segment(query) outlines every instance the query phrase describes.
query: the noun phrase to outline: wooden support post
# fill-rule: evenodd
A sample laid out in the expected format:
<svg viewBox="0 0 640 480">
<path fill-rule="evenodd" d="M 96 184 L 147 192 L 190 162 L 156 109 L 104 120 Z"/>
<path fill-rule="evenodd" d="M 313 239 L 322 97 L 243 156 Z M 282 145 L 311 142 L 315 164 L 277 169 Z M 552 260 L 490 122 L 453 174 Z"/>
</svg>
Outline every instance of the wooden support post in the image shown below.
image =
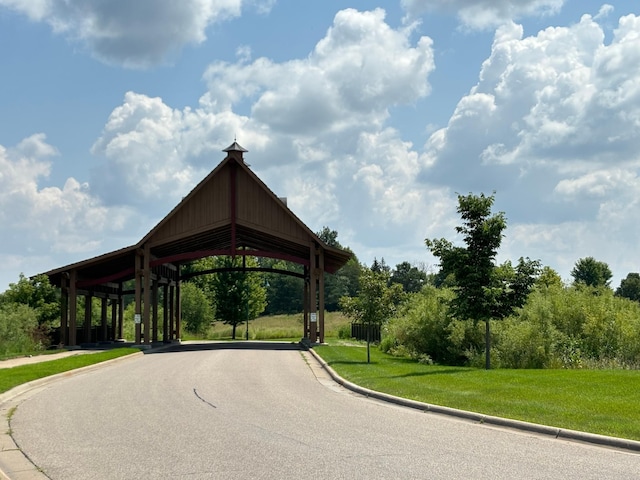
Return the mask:
<svg viewBox="0 0 640 480">
<path fill-rule="evenodd" d="M 309 297 L 310 301 L 309 316 L 310 314 L 309 323 L 309 339 L 311 343 L 317 343 L 317 265 L 316 247 L 314 242 L 311 242 L 310 247 L 310 288 Z"/>
<path fill-rule="evenodd" d="M 119 295 L 118 298 L 111 300 L 111 334 L 108 340 L 115 341 L 117 338 L 117 318 L 119 299 Z"/>
<path fill-rule="evenodd" d="M 105 297 L 101 299 L 101 331 L 100 338 L 96 339 L 99 341 L 101 340 L 104 341 L 108 340 L 108 325 L 107 321 L 108 305 L 108 299 L 105 295 Z"/>
<path fill-rule="evenodd" d="M 90 290 L 85 296 L 85 311 L 83 329 L 84 343 L 92 343 L 91 333 L 92 310 L 92 300 L 93 296 Z"/>
<path fill-rule="evenodd" d="M 310 277 L 309 268 L 306 266 L 304 266 L 304 276 L 303 299 L 303 319 L 304 329 L 303 338 L 309 339 L 309 309 L 310 301 L 309 297 L 310 293 Z"/>
<path fill-rule="evenodd" d="M 118 309 L 117 330 L 116 339 L 123 339 L 124 335 L 124 324 L 123 326 L 124 318 L 124 299 L 122 293 L 122 284 L 120 284 L 118 299 Z"/>
<path fill-rule="evenodd" d="M 176 293 L 175 316 L 175 339 L 180 341 L 181 329 L 181 282 L 179 279 L 176 283 Z"/>
<path fill-rule="evenodd" d="M 69 285 L 69 337 L 68 344 L 72 346 L 78 345 L 77 344 L 77 274 L 75 269 L 70 272 Z"/>
<path fill-rule="evenodd" d="M 68 324 L 69 296 L 68 277 L 66 273 L 63 273 L 61 277 L 61 307 L 60 330 L 60 345 L 68 345 Z"/>
<path fill-rule="evenodd" d="M 154 343 L 158 342 L 158 288 L 158 279 L 153 280 L 152 293 L 152 336 L 151 334 L 152 342 Z"/>
<path fill-rule="evenodd" d="M 144 336 L 144 344 L 151 344 L 151 330 L 150 326 L 151 306 L 151 280 L 150 257 L 150 250 L 148 244 L 144 246 L 143 261 L 143 314 Z"/>
<path fill-rule="evenodd" d="M 319 305 L 318 310 L 318 318 L 319 340 L 320 343 L 324 343 L 324 321 L 325 305 L 324 262 L 324 249 L 320 248 L 318 255 L 319 260 L 318 279 L 319 288 L 318 295 L 318 299 Z"/>
<path fill-rule="evenodd" d="M 142 306 L 142 253 L 139 251 L 136 252 L 135 267 L 135 315 L 134 319 L 135 325 L 135 344 L 141 344 L 141 328 Z"/>
<path fill-rule="evenodd" d="M 171 284 L 169 290 L 170 290 L 169 297 L 170 304 L 169 307 L 170 312 L 169 319 L 169 324 L 170 340 L 174 341 L 175 337 L 175 332 L 174 328 L 176 315 L 175 312 L 175 285 Z"/>
<path fill-rule="evenodd" d="M 167 343 L 170 340 L 169 335 L 169 297 L 168 299 L 169 291 L 169 285 L 164 283 L 163 288 L 163 342 Z"/>
</svg>

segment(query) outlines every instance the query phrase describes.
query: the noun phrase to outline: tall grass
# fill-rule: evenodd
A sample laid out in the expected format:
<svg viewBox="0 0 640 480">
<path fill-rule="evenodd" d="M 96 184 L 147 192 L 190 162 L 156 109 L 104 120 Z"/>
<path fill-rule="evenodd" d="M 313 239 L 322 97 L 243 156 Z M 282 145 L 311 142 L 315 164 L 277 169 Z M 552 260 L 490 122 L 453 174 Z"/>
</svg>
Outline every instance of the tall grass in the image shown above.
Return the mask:
<svg viewBox="0 0 640 480">
<path fill-rule="evenodd" d="M 249 322 L 249 340 L 298 340 L 303 337 L 303 313 L 291 315 L 281 315 L 263 316 Z M 339 330 L 346 325 L 350 324 L 350 320 L 345 317 L 341 312 L 325 312 L 325 338 L 337 338 Z M 216 322 L 201 338 L 212 340 L 227 340 L 232 338 L 232 327 L 221 322 Z M 246 322 L 236 327 L 236 339 L 242 339 L 246 338 Z"/>
</svg>

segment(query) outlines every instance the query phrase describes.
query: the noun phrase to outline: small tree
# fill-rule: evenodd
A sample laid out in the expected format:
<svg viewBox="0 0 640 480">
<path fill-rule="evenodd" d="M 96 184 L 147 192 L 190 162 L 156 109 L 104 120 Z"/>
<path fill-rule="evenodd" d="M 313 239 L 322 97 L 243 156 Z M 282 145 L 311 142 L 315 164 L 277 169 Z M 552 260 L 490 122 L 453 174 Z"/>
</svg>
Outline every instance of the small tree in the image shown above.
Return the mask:
<svg viewBox="0 0 640 480">
<path fill-rule="evenodd" d="M 592 287 L 609 287 L 610 281 L 613 275 L 607 263 L 598 261 L 592 257 L 587 257 L 578 260 L 571 272 L 571 275 L 574 279 L 574 284 L 579 285 L 586 285 Z"/>
<path fill-rule="evenodd" d="M 324 225 L 322 230 L 316 233 L 319 238 L 329 246 L 345 250 L 353 254 L 351 257 L 338 271 L 333 274 L 325 274 L 325 309 L 328 311 L 337 311 L 340 307 L 340 299 L 344 296 L 356 296 L 359 286 L 359 281 L 361 266 L 355 254 L 347 247 L 342 246 L 338 240 L 338 232 Z"/>
<path fill-rule="evenodd" d="M 384 271 L 377 272 L 364 267 L 360 280 L 360 291 L 357 297 L 342 297 L 340 303 L 343 313 L 354 321 L 365 325 L 367 332 L 367 363 L 370 363 L 371 325 L 380 325 L 393 316 L 403 296 L 401 284 L 393 284 L 389 287 L 389 273 Z"/>
<path fill-rule="evenodd" d="M 445 239 L 425 239 L 426 247 L 438 258 L 445 277 L 451 274 L 455 276 L 456 297 L 452 302 L 452 308 L 458 318 L 485 322 L 485 367 L 490 369 L 490 319 L 495 314 L 497 293 L 494 286 L 494 261 L 502 239 L 502 233 L 506 226 L 506 220 L 503 212 L 491 215 L 491 210 L 494 200 L 494 195 L 487 197 L 483 194 L 479 196 L 471 194 L 466 196 L 458 195 L 459 206 L 457 210 L 463 220 L 463 225 L 456 227 L 456 233 L 461 234 L 467 247 L 456 247 Z"/>
<path fill-rule="evenodd" d="M 186 282 L 182 285 L 181 292 L 181 312 L 184 323 L 185 330 L 197 334 L 202 334 L 214 322 L 214 309 L 208 297 L 201 289 L 191 282 Z"/>
<path fill-rule="evenodd" d="M 266 308 L 266 291 L 258 273 L 242 271 L 243 259 L 239 256 L 234 259 L 230 257 L 215 257 L 214 264 L 216 268 L 229 269 L 214 274 L 212 282 L 212 290 L 214 294 L 216 311 L 215 316 L 224 323 L 232 326 L 232 338 L 236 339 L 236 330 L 238 325 L 256 318 Z M 246 257 L 246 266 L 256 266 L 257 262 L 252 257 Z"/>
</svg>

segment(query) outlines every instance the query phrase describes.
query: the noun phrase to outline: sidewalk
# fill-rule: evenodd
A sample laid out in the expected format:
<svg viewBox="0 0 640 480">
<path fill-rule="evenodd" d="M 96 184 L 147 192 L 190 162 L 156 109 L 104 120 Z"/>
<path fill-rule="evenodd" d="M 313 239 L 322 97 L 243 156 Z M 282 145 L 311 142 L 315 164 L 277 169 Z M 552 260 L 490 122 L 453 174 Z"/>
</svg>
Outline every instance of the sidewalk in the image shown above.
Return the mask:
<svg viewBox="0 0 640 480">
<path fill-rule="evenodd" d="M 51 353 L 40 355 L 35 355 L 23 356 L 0 361 L 0 369 L 12 368 L 17 366 L 26 365 L 50 361 L 71 356 L 78 355 L 97 353 L 104 350 L 96 350 L 62 350 L 58 353 Z"/>
</svg>

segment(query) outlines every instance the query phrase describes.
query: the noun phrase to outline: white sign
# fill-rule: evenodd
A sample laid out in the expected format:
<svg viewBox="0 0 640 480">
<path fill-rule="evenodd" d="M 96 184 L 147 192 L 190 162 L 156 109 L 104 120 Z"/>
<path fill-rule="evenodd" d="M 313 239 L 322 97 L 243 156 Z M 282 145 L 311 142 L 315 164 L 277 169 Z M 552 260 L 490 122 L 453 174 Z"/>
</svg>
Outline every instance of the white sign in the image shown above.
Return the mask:
<svg viewBox="0 0 640 480">
<path fill-rule="evenodd" d="M 135 314 L 134 317 L 134 323 L 137 324 L 141 324 L 141 314 Z"/>
<path fill-rule="evenodd" d="M 313 312 L 314 313 L 310 313 L 310 321 L 312 322 L 316 322 L 317 320 L 317 313 Z"/>
</svg>

